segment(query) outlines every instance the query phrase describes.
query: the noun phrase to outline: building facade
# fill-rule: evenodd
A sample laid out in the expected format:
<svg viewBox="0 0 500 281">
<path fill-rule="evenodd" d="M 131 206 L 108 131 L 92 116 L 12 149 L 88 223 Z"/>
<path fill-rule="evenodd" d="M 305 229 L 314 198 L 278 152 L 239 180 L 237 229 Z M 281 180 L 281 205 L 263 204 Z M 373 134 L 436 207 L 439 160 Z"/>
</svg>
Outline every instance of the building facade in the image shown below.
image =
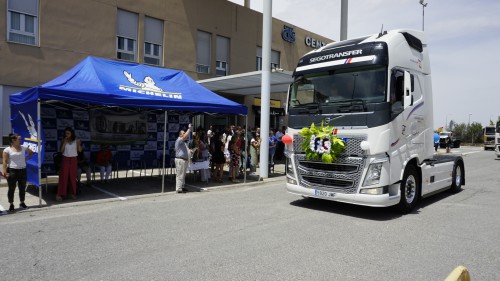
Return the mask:
<svg viewBox="0 0 500 281">
<path fill-rule="evenodd" d="M 6 144 L 5 138 L 11 131 L 10 122 L 9 95 L 54 79 L 90 55 L 104 58 L 128 61 L 184 71 L 196 80 L 255 71 L 262 69 L 262 14 L 243 6 L 224 0 L 69 0 L 0 0 L 0 14 L 6 17 L 0 21 L 0 80 L 1 122 L 2 145 Z M 272 34 L 272 67 L 293 71 L 299 58 L 306 53 L 332 40 L 277 19 L 273 19 Z M 249 126 L 255 125 L 256 111 L 251 110 L 258 96 L 224 96 L 249 107 Z M 218 117 L 208 122 L 231 123 L 242 123 L 237 117 Z M 286 97 L 285 93 L 270 96 L 283 108 Z M 284 119 L 275 119 L 276 127 Z"/>
</svg>

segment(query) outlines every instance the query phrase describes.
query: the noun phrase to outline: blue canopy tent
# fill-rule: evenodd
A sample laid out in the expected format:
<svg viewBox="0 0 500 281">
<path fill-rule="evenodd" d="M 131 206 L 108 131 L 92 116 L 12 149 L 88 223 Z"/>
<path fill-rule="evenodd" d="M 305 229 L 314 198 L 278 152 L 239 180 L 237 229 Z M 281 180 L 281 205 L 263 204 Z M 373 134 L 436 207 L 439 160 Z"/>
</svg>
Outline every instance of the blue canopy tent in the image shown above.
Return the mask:
<svg viewBox="0 0 500 281">
<path fill-rule="evenodd" d="M 165 111 L 165 120 L 167 110 L 247 115 L 247 107 L 224 98 L 203 87 L 182 71 L 174 70 L 99 58 L 89 56 L 64 74 L 44 84 L 10 96 L 11 115 L 12 129 L 23 137 L 25 145 L 31 148 L 38 156 L 38 161 L 34 157 L 28 161 L 28 180 L 40 187 L 41 167 L 44 151 L 43 142 L 43 137 L 40 113 L 40 103 L 51 101 L 125 107 L 157 109 Z"/>
</svg>

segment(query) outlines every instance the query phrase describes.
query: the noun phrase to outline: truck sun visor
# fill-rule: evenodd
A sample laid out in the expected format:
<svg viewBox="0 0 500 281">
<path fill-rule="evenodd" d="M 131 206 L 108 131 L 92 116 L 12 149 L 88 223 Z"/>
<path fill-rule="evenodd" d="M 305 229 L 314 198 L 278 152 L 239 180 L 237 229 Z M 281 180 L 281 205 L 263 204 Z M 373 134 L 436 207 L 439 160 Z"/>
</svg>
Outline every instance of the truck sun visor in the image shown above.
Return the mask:
<svg viewBox="0 0 500 281">
<path fill-rule="evenodd" d="M 423 50 L 423 46 L 421 40 L 420 40 L 414 36 L 406 32 L 403 32 L 402 34 L 405 38 L 410 47 L 420 52 L 420 54 Z"/>
</svg>

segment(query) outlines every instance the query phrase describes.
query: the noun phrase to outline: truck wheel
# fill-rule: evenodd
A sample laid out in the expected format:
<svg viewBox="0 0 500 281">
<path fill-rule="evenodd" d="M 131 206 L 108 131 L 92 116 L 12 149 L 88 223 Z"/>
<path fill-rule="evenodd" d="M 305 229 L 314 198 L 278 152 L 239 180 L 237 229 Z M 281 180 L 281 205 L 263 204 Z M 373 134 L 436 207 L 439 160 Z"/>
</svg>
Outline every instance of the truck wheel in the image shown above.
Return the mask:
<svg viewBox="0 0 500 281">
<path fill-rule="evenodd" d="M 413 166 L 408 166 L 405 171 L 403 178 L 400 185 L 400 190 L 401 196 L 400 201 L 398 205 L 398 209 L 405 214 L 409 213 L 416 205 L 420 196 L 420 192 L 419 177 L 415 167 Z"/>
<path fill-rule="evenodd" d="M 459 163 L 455 163 L 453 168 L 452 177 L 452 183 L 450 191 L 453 193 L 457 193 L 461 191 L 462 189 L 462 179 L 464 175 L 463 174 L 463 170 L 460 164 Z"/>
</svg>

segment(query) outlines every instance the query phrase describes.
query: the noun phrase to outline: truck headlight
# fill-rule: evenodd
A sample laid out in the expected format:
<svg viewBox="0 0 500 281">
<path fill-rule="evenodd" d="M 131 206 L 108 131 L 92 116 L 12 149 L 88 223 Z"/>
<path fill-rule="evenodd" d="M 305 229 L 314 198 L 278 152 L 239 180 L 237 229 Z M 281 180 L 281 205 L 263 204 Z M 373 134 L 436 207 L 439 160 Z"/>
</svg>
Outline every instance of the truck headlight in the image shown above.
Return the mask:
<svg viewBox="0 0 500 281">
<path fill-rule="evenodd" d="M 386 162 L 386 158 L 382 161 L 376 161 L 370 164 L 364 180 L 363 186 L 367 186 L 377 184 L 380 182 L 380 179 L 384 162 Z"/>
</svg>

